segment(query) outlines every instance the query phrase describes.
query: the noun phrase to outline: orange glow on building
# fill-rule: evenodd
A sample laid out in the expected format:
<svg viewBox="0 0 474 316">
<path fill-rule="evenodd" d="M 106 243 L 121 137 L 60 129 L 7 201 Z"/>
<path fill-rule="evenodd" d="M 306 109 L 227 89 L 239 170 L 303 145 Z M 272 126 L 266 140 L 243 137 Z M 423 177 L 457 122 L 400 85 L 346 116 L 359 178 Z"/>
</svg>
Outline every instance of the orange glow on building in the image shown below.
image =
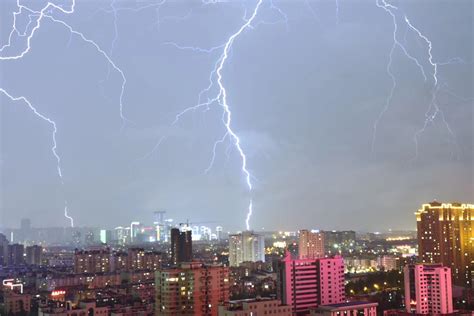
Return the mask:
<svg viewBox="0 0 474 316">
<path fill-rule="evenodd" d="M 416 212 L 419 253 L 421 259 L 423 263 L 440 263 L 451 268 L 455 284 L 463 286 L 471 287 L 472 273 L 474 266 L 474 204 L 448 203 L 440 203 L 435 201 L 427 204 L 423 204 L 421 209 Z"/>
</svg>

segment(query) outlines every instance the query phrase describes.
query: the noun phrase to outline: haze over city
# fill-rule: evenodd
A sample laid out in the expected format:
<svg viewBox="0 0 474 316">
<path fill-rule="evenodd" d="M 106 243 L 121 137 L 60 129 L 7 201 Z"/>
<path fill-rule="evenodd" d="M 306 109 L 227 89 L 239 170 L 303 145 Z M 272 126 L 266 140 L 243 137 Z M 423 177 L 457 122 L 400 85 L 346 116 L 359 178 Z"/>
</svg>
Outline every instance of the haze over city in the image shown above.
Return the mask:
<svg viewBox="0 0 474 316">
<path fill-rule="evenodd" d="M 223 108 L 217 103 L 184 113 L 175 124 L 176 114 L 197 103 L 201 91 L 206 87 L 230 37 L 250 18 L 258 1 L 237 1 L 77 1 L 73 15 L 53 9 L 50 18 L 44 18 L 27 45 L 25 36 L 13 35 L 11 45 L 2 49 L 0 87 L 14 97 L 24 96 L 41 113 L 54 120 L 62 177 L 58 177 L 57 161 L 52 152 L 52 126 L 32 112 L 25 102 L 0 93 L 1 155 L 0 227 L 17 227 L 21 218 L 30 218 L 35 226 L 70 226 L 70 221 L 63 216 L 65 201 L 76 226 L 114 226 L 132 221 L 152 221 L 153 211 L 164 210 L 177 221 L 216 222 L 230 231 L 244 229 L 250 198 L 254 208 L 249 227 L 260 230 L 309 228 L 366 230 L 415 229 L 415 212 L 422 204 L 433 200 L 472 203 L 474 196 L 473 39 L 472 1 L 395 1 L 398 46 L 394 46 L 394 21 L 391 15 L 374 1 L 263 1 L 252 22 L 234 40 L 221 71 L 232 119 L 232 129 L 240 139 L 253 187 L 249 192 L 238 149 L 230 135 L 215 147 L 215 159 L 210 170 L 214 146 L 227 132 L 222 120 Z M 0 2 L 1 45 L 7 45 L 17 4 L 10 0 Z M 17 27 L 27 34 L 33 27 L 26 15 L 19 15 Z M 201 95 L 204 102 L 219 92 L 215 74 L 211 93 Z M 46 1 L 30 2 L 31 7 L 40 11 Z M 19 59 L 5 59 L 23 52 L 29 44 L 31 49 Z M 65 9 L 71 1 L 52 1 Z M 435 89 L 437 112 L 430 106 Z M 390 72 L 397 83 L 385 109 L 393 85 Z M 432 43 L 432 50 L 416 29 Z M 121 102 L 125 121 L 120 117 Z"/>
</svg>

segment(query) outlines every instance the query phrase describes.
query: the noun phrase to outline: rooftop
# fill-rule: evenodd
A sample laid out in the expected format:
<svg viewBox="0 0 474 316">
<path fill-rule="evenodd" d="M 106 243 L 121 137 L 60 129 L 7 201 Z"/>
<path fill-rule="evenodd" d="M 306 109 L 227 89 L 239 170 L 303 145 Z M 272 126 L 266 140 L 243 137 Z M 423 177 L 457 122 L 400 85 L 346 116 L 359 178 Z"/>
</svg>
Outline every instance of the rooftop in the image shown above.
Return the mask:
<svg viewBox="0 0 474 316">
<path fill-rule="evenodd" d="M 378 306 L 378 303 L 374 302 L 360 301 L 354 301 L 352 302 L 348 302 L 333 304 L 324 305 L 320 305 L 317 309 L 318 310 L 343 310 L 356 308 L 369 307 L 374 307 Z"/>
</svg>

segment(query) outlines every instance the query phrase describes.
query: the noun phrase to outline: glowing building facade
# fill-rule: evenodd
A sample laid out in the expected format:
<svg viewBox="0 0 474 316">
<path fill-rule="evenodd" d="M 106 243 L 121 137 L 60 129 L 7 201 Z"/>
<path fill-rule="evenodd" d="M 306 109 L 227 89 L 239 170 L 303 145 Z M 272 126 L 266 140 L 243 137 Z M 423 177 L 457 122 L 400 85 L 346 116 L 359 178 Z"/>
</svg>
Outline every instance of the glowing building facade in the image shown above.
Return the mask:
<svg viewBox="0 0 474 316">
<path fill-rule="evenodd" d="M 155 304 L 155 309 L 156 315 L 202 315 L 217 316 L 219 305 L 223 304 L 229 300 L 229 268 L 217 265 L 205 265 L 201 263 L 184 263 L 175 268 L 162 269 L 155 272 L 155 291 L 156 295 Z"/>
<path fill-rule="evenodd" d="M 101 273 L 110 272 L 110 251 L 107 247 L 107 249 L 93 250 L 76 250 L 74 254 L 74 272 L 78 274 L 89 273 Z"/>
<path fill-rule="evenodd" d="M 324 234 L 321 232 L 314 232 L 306 230 L 301 230 L 299 233 L 298 247 L 299 257 L 301 259 L 312 259 L 321 258 L 325 256 L 325 247 Z"/>
<path fill-rule="evenodd" d="M 419 253 L 420 258 L 423 263 L 440 263 L 451 268 L 455 284 L 463 286 L 472 287 L 472 281 L 474 265 L 474 205 L 468 204 L 431 202 L 423 205 L 421 209 L 416 212 L 418 237 Z"/>
</svg>

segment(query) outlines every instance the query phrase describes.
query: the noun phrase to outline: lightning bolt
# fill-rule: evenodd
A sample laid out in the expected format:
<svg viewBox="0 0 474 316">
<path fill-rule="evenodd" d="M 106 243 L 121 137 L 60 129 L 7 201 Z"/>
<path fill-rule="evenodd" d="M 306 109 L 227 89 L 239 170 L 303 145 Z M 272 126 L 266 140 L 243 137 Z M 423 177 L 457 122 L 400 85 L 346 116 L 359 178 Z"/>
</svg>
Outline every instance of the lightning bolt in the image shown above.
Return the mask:
<svg viewBox="0 0 474 316">
<path fill-rule="evenodd" d="M 219 103 L 222 107 L 224 111 L 223 116 L 223 120 L 228 134 L 233 140 L 235 146 L 241 158 L 241 170 L 245 177 L 248 189 L 251 193 L 252 189 L 252 185 L 250 173 L 247 167 L 247 158 L 241 146 L 239 137 L 233 130 L 231 126 L 231 116 L 232 114 L 227 99 L 227 92 L 222 81 L 222 71 L 227 60 L 229 52 L 236 38 L 241 35 L 244 30 L 249 27 L 257 15 L 263 0 L 259 0 L 250 18 L 241 27 L 237 32 L 230 36 L 225 45 L 223 54 L 216 70 L 217 78 L 217 83 L 219 87 L 219 96 L 218 94 Z M 253 202 L 250 198 L 246 220 L 246 226 L 247 230 L 251 229 L 249 224 L 250 218 L 253 212 Z"/>
<path fill-rule="evenodd" d="M 209 49 L 203 49 L 198 47 L 188 46 L 182 46 L 175 43 L 168 42 L 164 44 L 176 46 L 175 47 L 179 49 L 191 50 L 195 52 L 204 53 L 211 53 L 222 48 L 222 53 L 216 62 L 214 67 L 209 76 L 209 85 L 199 93 L 196 105 L 186 108 L 177 114 L 172 124 L 176 124 L 182 116 L 189 112 L 195 111 L 201 108 L 208 110 L 215 102 L 221 107 L 223 111 L 221 119 L 226 131 L 223 136 L 214 143 L 211 160 L 204 172 L 207 173 L 213 166 L 216 155 L 216 150 L 218 145 L 229 139 L 238 153 L 241 163 L 241 171 L 244 177 L 247 188 L 251 195 L 253 188 L 252 177 L 247 165 L 247 156 L 241 145 L 241 141 L 239 137 L 232 127 L 232 112 L 227 97 L 227 91 L 223 82 L 223 70 L 229 57 L 229 54 L 236 39 L 247 29 L 255 27 L 253 24 L 263 2 L 263 0 L 258 0 L 256 5 L 253 10 L 249 18 L 244 18 L 244 22 L 236 32 L 231 35 L 223 45 L 216 46 Z M 253 211 L 253 201 L 250 197 L 245 223 L 248 231 L 250 228 L 250 221 Z M 285 24 L 287 20 L 286 15 L 270 1 L 271 9 L 277 10 L 284 18 Z M 217 92 L 203 101 L 204 97 L 210 93 L 215 86 L 217 86 Z"/>
<path fill-rule="evenodd" d="M 437 95 L 440 89 L 438 77 L 438 63 L 433 61 L 432 48 L 432 42 L 418 29 L 412 24 L 405 14 L 403 18 L 407 28 L 405 34 L 405 38 L 409 30 L 410 30 L 426 43 L 427 47 L 427 61 L 431 67 L 430 77 L 432 81 L 431 94 L 431 99 L 428 109 L 425 114 L 425 118 L 423 126 L 414 134 L 413 140 L 415 144 L 415 155 L 413 161 L 418 157 L 418 137 L 425 131 L 427 126 L 435 120 L 439 116 L 442 120 L 449 134 L 455 139 L 455 135 L 445 118 L 444 114 L 440 108 L 437 101 Z M 393 59 L 393 54 L 397 46 L 401 50 L 408 59 L 414 62 L 419 69 L 423 77 L 425 82 L 428 81 L 428 77 L 427 72 L 419 60 L 410 54 L 407 49 L 398 39 L 398 31 L 399 27 L 397 21 L 397 15 L 399 8 L 383 0 L 376 0 L 376 6 L 386 11 L 391 17 L 394 25 L 393 34 L 393 43 L 389 55 L 389 60 L 386 69 L 388 74 L 392 81 L 392 85 L 382 110 L 379 114 L 373 126 L 372 149 L 372 154 L 375 154 L 375 148 L 377 128 L 382 118 L 389 108 L 395 91 L 397 86 L 396 78 L 392 71 Z M 444 65 L 463 62 L 463 60 L 457 57 L 441 64 Z"/>
<path fill-rule="evenodd" d="M 35 11 L 25 6 L 20 4 L 20 0 L 16 0 L 18 11 L 13 13 L 13 23 L 11 32 L 8 39 L 8 43 L 3 46 L 0 50 L 0 60 L 15 60 L 23 58 L 31 49 L 31 41 L 34 36 L 36 32 L 41 26 L 41 22 L 46 15 L 46 12 L 49 10 L 56 9 L 66 14 L 71 14 L 74 12 L 75 4 L 75 0 L 72 0 L 71 8 L 68 10 L 61 7 L 49 1 L 40 11 Z M 3 55 L 4 50 L 11 47 L 12 37 L 15 33 L 20 37 L 26 37 L 26 31 L 22 34 L 17 28 L 17 15 L 22 14 L 23 10 L 25 10 L 31 13 L 39 15 L 35 25 L 26 39 L 26 48 L 18 54 L 8 55 Z"/>
<path fill-rule="evenodd" d="M 94 41 L 89 39 L 82 33 L 75 30 L 67 23 L 52 16 L 53 11 L 57 10 L 67 15 L 73 14 L 75 10 L 75 0 L 71 0 L 70 8 L 64 8 L 50 1 L 39 11 L 34 10 L 20 3 L 20 0 L 16 0 L 17 11 L 13 12 L 13 19 L 12 28 L 9 34 L 8 41 L 0 49 L 0 61 L 9 61 L 21 59 L 31 51 L 31 42 L 35 34 L 40 28 L 44 19 L 48 19 L 54 22 L 62 25 L 68 29 L 70 33 L 79 36 L 85 42 L 92 45 L 99 53 L 103 55 L 110 65 L 121 75 L 122 81 L 121 90 L 119 98 L 119 113 L 124 125 L 128 121 L 123 114 L 123 97 L 125 88 L 126 80 L 124 73 L 112 60 L 106 52 Z M 52 140 L 53 145 L 51 149 L 57 163 L 57 172 L 62 185 L 64 186 L 64 181 L 61 166 L 61 160 L 57 150 L 57 144 L 56 137 L 58 132 L 56 122 L 38 111 L 26 97 L 22 96 L 13 96 L 4 89 L 0 87 L 0 91 L 12 101 L 23 101 L 35 115 L 41 119 L 47 122 L 53 127 Z M 15 34 L 20 38 L 26 38 L 26 47 L 18 53 L 9 55 L 8 50 L 12 48 L 12 39 Z M 17 16 L 23 14 L 23 12 L 29 12 L 29 22 L 25 28 L 24 32 L 19 31 L 17 25 Z M 68 204 L 66 199 L 64 202 L 64 215 L 70 222 L 72 228 L 74 225 L 74 220 L 68 213 Z M 27 35 L 28 29 L 33 22 L 31 17 L 36 17 L 36 23 Z"/>
<path fill-rule="evenodd" d="M 52 144 L 51 151 L 56 160 L 57 173 L 61 181 L 62 185 L 64 185 L 63 176 L 61 166 L 61 159 L 57 151 L 57 138 L 56 140 L 57 132 L 57 126 L 55 121 L 38 111 L 26 97 L 22 96 L 14 96 L 9 93 L 4 89 L 0 87 L 0 92 L 2 93 L 12 101 L 15 102 L 21 102 L 25 103 L 28 107 L 34 114 L 41 119 L 51 125 L 52 129 Z M 71 227 L 75 226 L 73 218 L 68 215 L 67 201 L 65 201 L 64 210 L 64 216 L 70 220 Z"/>
<path fill-rule="evenodd" d="M 425 120 L 422 128 L 417 131 L 414 136 L 415 149 L 415 153 L 414 160 L 416 160 L 418 153 L 418 136 L 424 132 L 428 124 L 434 122 L 434 121 L 438 115 L 444 124 L 446 129 L 454 140 L 457 138 L 455 134 L 446 120 L 445 116 L 443 112 L 440 108 L 437 101 L 437 95 L 440 88 L 438 77 L 438 63 L 433 61 L 432 48 L 433 46 L 431 41 L 417 28 L 411 23 L 407 16 L 405 16 L 404 19 L 409 28 L 417 34 L 419 38 L 423 39 L 427 45 L 428 61 L 432 67 L 432 71 L 433 85 L 431 93 L 432 93 L 432 99 L 428 109 L 425 115 Z M 452 58 L 451 60 L 442 65 L 463 61 L 459 58 Z M 455 143 L 456 147 L 458 145 Z"/>
</svg>

